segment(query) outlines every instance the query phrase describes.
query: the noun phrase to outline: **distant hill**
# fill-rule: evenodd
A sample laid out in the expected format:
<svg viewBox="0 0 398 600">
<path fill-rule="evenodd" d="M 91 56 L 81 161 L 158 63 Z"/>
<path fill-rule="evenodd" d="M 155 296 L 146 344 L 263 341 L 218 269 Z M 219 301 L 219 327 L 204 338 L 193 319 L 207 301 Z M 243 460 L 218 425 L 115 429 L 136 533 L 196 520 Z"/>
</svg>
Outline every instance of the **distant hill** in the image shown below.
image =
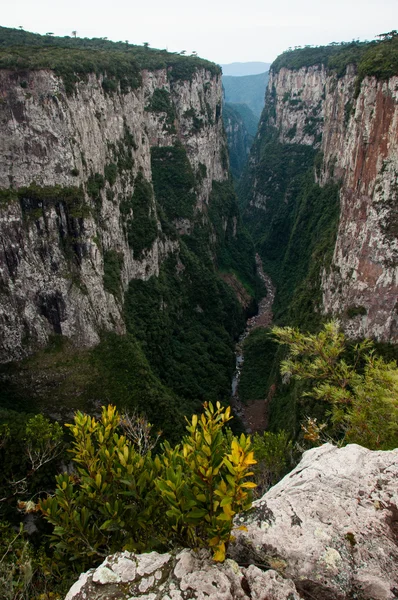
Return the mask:
<svg viewBox="0 0 398 600">
<path fill-rule="evenodd" d="M 232 104 L 225 104 L 225 106 L 229 107 L 239 114 L 242 119 L 246 129 L 249 135 L 250 135 L 254 138 L 257 132 L 258 118 L 254 114 L 252 110 L 245 104 L 241 104 L 236 103 Z"/>
<path fill-rule="evenodd" d="M 235 62 L 233 63 L 219 65 L 222 67 L 223 75 L 228 76 L 238 76 L 255 75 L 263 73 L 268 71 L 271 63 L 259 62 Z"/>
<path fill-rule="evenodd" d="M 223 75 L 223 84 L 225 92 L 225 102 L 233 104 L 246 104 L 251 110 L 259 121 L 264 104 L 265 91 L 268 81 L 268 72 L 264 72 L 259 74 L 243 76 L 240 77 Z"/>
</svg>

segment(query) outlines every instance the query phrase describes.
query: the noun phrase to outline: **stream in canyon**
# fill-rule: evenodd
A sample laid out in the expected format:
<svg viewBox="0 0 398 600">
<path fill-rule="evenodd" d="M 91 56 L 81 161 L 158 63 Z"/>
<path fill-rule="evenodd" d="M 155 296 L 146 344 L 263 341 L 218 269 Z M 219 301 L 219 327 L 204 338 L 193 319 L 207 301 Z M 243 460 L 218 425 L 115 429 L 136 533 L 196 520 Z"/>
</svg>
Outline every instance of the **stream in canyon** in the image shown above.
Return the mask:
<svg viewBox="0 0 398 600">
<path fill-rule="evenodd" d="M 247 433 L 265 430 L 267 425 L 267 398 L 263 398 L 252 401 L 245 405 L 239 398 L 239 381 L 244 361 L 243 345 L 245 340 L 252 330 L 260 327 L 265 328 L 269 328 L 272 323 L 272 306 L 274 301 L 276 289 L 270 277 L 264 272 L 262 262 L 259 254 L 256 254 L 256 259 L 257 271 L 266 288 L 266 294 L 259 303 L 257 314 L 247 320 L 246 326 L 237 343 L 235 351 L 236 359 L 236 367 L 232 382 L 231 406 L 235 415 L 239 417 L 242 422 Z"/>
</svg>

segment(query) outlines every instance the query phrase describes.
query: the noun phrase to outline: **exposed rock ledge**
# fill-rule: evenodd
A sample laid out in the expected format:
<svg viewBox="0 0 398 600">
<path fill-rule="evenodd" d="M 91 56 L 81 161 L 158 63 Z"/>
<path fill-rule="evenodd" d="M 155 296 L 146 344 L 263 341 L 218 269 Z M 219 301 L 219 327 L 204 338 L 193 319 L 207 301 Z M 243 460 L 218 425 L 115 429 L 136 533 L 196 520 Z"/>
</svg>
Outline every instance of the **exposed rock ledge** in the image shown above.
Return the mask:
<svg viewBox="0 0 398 600">
<path fill-rule="evenodd" d="M 189 598 L 215 600 L 249 599 L 254 600 L 339 600 L 347 599 L 370 600 L 393 600 L 398 598 L 398 450 L 386 452 L 373 452 L 354 444 L 339 449 L 327 444 L 305 453 L 299 465 L 256 503 L 250 512 L 238 518 L 238 524 L 246 524 L 247 531 L 238 533 L 236 542 L 230 549 L 230 558 L 222 565 L 213 563 L 206 551 L 195 552 L 187 550 L 165 554 L 152 553 L 137 555 L 126 552 L 109 557 L 101 566 L 82 575 L 68 593 L 66 600 L 184 600 Z"/>
</svg>

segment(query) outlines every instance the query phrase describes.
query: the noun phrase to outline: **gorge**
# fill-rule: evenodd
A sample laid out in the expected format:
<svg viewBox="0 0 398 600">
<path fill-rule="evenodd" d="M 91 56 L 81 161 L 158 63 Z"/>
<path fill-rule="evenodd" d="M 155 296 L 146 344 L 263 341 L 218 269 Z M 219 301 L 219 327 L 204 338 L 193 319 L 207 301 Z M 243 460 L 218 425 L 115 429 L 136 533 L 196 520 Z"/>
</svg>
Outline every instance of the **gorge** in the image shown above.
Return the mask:
<svg viewBox="0 0 398 600">
<path fill-rule="evenodd" d="M 144 413 L 165 445 L 166 464 L 173 454 L 168 442 L 178 444 L 206 400 L 231 406 L 231 381 L 239 364 L 239 400 L 260 407 L 261 417 L 231 421 L 234 432 L 268 428 L 271 435 L 285 434 L 285 444 L 304 443 L 299 424 L 309 405 L 302 402 L 303 387 L 279 375 L 284 352 L 269 336 L 270 321 L 317 333 L 329 318 L 337 318 L 350 341 L 373 338 L 376 349 L 389 358 L 397 357 L 398 328 L 397 243 L 398 145 L 398 34 L 393 32 L 377 42 L 359 42 L 287 51 L 271 65 L 265 105 L 245 168 L 243 159 L 253 140 L 241 133 L 239 117 L 223 110 L 221 69 L 204 59 L 105 39 L 58 38 L 0 27 L 0 439 L 2 515 L 13 527 L 21 521 L 16 495 L 6 491 L 28 459 L 21 460 L 22 433 L 30 415 L 44 415 L 64 425 L 78 410 L 82 420 L 99 416 L 101 406 L 112 405 L 140 419 Z M 360 598 L 394 600 L 397 582 L 381 583 L 396 559 L 395 553 L 379 569 L 375 563 L 374 587 L 366 579 L 355 548 L 357 538 L 371 549 L 371 535 L 360 539 L 360 522 L 353 538 L 350 526 L 333 525 L 318 545 L 326 582 L 313 582 L 312 567 L 271 548 L 250 547 L 251 541 L 273 539 L 272 517 L 259 501 L 249 535 L 240 534 L 230 556 L 239 561 L 271 559 L 270 587 L 287 570 L 285 597 L 344 599 L 365 590 Z M 344 455 L 349 473 L 375 461 L 367 476 L 366 523 L 382 522 L 390 548 L 396 549 L 396 453 L 372 452 L 355 445 L 342 449 L 324 445 L 303 458 L 310 486 L 321 460 L 325 480 Z M 261 575 L 242 571 L 229 559 L 226 597 L 261 597 Z M 195 573 L 203 564 L 184 551 L 182 556 L 173 553 L 163 578 L 171 599 L 178 560 L 187 560 Z M 122 492 L 110 509 L 106 488 L 103 503 L 111 516 L 95 530 L 125 530 L 116 519 L 118 507 L 132 491 Z M 286 508 L 280 527 L 301 538 L 299 516 Z M 156 582 L 142 584 L 141 574 L 131 585 L 138 598 L 161 598 L 161 591 L 146 593 Z M 34 495 L 54 490 L 54 473 L 49 471 L 35 482 Z M 92 499 L 103 484 L 100 468 L 90 470 Z M 345 492 L 348 507 L 356 503 L 353 495 L 363 491 L 359 480 Z M 227 133 L 242 155 L 228 158 Z M 83 476 L 65 473 L 71 486 L 85 485 Z M 271 499 L 289 485 L 289 476 L 269 494 Z M 137 554 L 129 559 L 136 566 L 147 561 Z M 155 450 L 151 475 L 161 466 Z M 140 541 L 131 551 L 154 549 Z M 337 569 L 342 555 L 350 568 Z M 88 586 L 99 583 L 89 571 Z M 238 443 L 229 430 L 226 442 Z M 315 406 L 315 415 L 321 418 L 325 411 Z M 114 452 L 125 467 L 125 454 Z M 318 488 L 332 496 L 335 489 Z M 301 482 L 300 466 L 293 474 Z M 336 529 L 340 545 L 333 546 Z"/>
</svg>

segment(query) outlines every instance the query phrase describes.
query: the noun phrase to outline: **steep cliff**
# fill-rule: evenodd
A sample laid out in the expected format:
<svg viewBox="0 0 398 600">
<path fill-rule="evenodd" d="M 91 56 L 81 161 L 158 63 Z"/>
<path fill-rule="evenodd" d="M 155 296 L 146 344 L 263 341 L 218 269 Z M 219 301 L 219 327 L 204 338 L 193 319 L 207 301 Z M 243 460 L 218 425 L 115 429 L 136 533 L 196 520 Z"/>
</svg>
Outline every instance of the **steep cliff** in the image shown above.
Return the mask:
<svg viewBox="0 0 398 600">
<path fill-rule="evenodd" d="M 237 179 L 240 177 L 247 161 L 251 146 L 253 142 L 257 127 L 257 120 L 249 108 L 244 104 L 233 104 L 225 103 L 223 109 L 223 120 L 228 144 L 231 174 Z"/>
<path fill-rule="evenodd" d="M 367 336 L 386 341 L 398 341 L 397 286 L 397 235 L 396 218 L 398 163 L 398 39 L 394 37 L 378 43 L 362 44 L 357 43 L 299 50 L 284 54 L 276 60 L 271 70 L 265 108 L 241 193 L 248 221 L 259 245 L 266 266 L 275 278 L 279 293 L 277 308 L 281 320 L 303 323 L 309 315 L 331 314 L 341 318 L 347 331 L 353 336 Z"/>
<path fill-rule="evenodd" d="M 228 172 L 228 158 L 221 116 L 222 94 L 220 69 L 208 61 L 98 40 L 52 39 L 21 32 L 20 47 L 9 47 L 19 32 L 1 29 L 0 50 L 0 331 L 0 362 L 17 360 L 46 346 L 51 336 L 58 333 L 72 341 L 76 348 L 96 346 L 104 332 L 128 333 L 144 344 L 146 356 L 155 357 L 156 335 L 148 339 L 146 328 L 154 314 L 168 320 L 170 331 L 188 314 L 187 331 L 200 318 L 203 331 L 216 319 L 226 351 L 221 369 L 224 388 L 232 362 L 232 340 L 244 316 L 233 293 L 217 274 L 218 270 L 239 272 L 250 286 L 256 269 L 248 235 L 242 229 Z M 154 292 L 158 280 L 180 292 L 173 305 L 173 315 L 165 290 Z M 209 297 L 199 292 L 199 269 L 204 290 L 210 286 Z M 139 281 L 143 283 L 139 291 L 128 284 Z M 124 297 L 129 289 L 127 309 Z M 136 311 L 144 313 L 139 320 Z"/>
</svg>

